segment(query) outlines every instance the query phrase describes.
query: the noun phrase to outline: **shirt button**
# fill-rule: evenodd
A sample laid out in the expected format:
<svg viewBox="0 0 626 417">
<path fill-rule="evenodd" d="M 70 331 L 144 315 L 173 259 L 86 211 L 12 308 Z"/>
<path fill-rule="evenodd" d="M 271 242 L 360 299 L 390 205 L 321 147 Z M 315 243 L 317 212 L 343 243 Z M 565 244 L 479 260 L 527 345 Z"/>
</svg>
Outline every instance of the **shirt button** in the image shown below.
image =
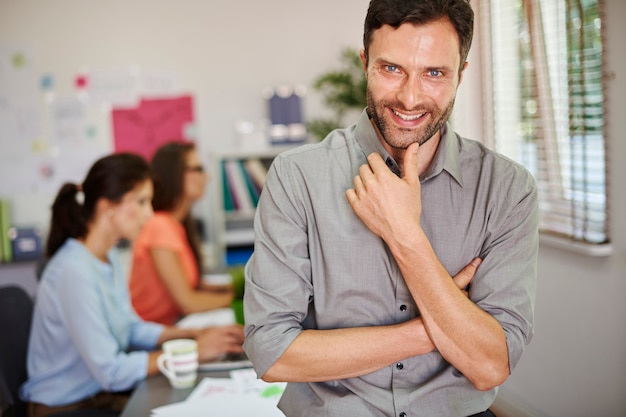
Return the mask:
<svg viewBox="0 0 626 417">
<path fill-rule="evenodd" d="M 407 310 L 407 306 L 403 304 L 400 306 L 400 311 L 404 311 L 403 312 Z"/>
<path fill-rule="evenodd" d="M 405 412 L 401 412 L 399 415 L 399 417 L 407 417 L 407 414 Z"/>
<path fill-rule="evenodd" d="M 400 362 L 396 364 L 396 368 L 399 370 L 402 370 L 404 366 L 402 366 L 404 365 Z"/>
</svg>

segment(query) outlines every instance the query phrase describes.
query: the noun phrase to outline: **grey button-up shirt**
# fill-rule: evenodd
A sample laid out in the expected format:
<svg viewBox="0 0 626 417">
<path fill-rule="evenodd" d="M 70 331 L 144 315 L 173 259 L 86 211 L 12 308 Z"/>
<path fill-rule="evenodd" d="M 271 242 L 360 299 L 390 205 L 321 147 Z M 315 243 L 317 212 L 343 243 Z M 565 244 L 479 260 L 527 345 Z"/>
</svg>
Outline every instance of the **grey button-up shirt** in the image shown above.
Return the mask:
<svg viewBox="0 0 626 417">
<path fill-rule="evenodd" d="M 245 349 L 260 377 L 272 366 L 303 329 L 326 329 L 386 325 L 403 322 L 420 315 L 393 257 L 383 241 L 369 230 L 353 212 L 344 194 L 371 152 L 379 152 L 393 171 L 398 173 L 397 165 L 381 144 L 365 112 L 355 126 L 333 132 L 320 143 L 302 146 L 278 155 L 269 171 L 256 213 L 255 224 L 255 250 L 246 268 L 245 314 L 246 322 Z M 445 126 L 436 156 L 421 181 L 423 211 L 420 222 L 438 257 L 449 273 L 454 276 L 476 256 L 484 259 L 468 290 L 471 300 L 498 320 L 506 334 L 511 370 L 515 366 L 533 334 L 533 312 L 535 299 L 538 234 L 537 194 L 534 180 L 525 168 L 476 142 L 462 138 Z M 480 391 L 434 350 L 360 377 L 317 383 L 289 383 L 278 405 L 287 416 L 400 416 L 466 416 L 486 410 L 495 398 L 497 390 Z"/>
</svg>

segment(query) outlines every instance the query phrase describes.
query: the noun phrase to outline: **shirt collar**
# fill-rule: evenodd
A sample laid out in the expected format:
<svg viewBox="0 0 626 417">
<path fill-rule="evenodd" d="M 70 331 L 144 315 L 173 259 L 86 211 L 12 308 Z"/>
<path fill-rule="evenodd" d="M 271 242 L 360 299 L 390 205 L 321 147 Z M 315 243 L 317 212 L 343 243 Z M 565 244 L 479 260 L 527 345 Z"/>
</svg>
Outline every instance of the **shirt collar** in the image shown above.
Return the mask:
<svg viewBox="0 0 626 417">
<path fill-rule="evenodd" d="M 447 171 L 462 187 L 462 178 L 460 166 L 460 159 L 459 155 L 460 149 L 459 141 L 455 132 L 451 128 L 447 122 L 441 129 L 441 139 L 434 159 L 430 167 L 424 175 L 422 179 L 424 181 L 436 176 L 444 170 Z M 379 153 L 390 169 L 397 175 L 401 172 L 396 162 L 386 150 L 383 146 L 379 137 L 371 122 L 366 110 L 364 110 L 361 115 L 355 127 L 355 137 L 366 156 L 374 152 Z"/>
<path fill-rule="evenodd" d="M 441 129 L 441 139 L 434 158 L 428 170 L 424 175 L 424 181 L 439 175 L 444 170 L 450 174 L 461 187 L 463 186 L 462 175 L 460 164 L 460 141 L 457 135 L 451 128 L 450 124 L 446 123 Z"/>
</svg>

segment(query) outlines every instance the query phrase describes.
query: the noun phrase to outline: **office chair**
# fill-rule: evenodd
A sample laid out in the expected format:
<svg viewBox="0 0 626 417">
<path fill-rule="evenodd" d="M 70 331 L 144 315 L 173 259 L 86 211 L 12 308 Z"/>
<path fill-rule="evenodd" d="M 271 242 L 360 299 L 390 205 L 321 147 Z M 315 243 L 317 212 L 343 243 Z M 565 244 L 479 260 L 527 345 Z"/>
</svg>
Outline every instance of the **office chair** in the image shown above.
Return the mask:
<svg viewBox="0 0 626 417">
<path fill-rule="evenodd" d="M 2 416 L 20 417 L 25 415 L 25 405 L 19 398 L 18 392 L 19 386 L 27 379 L 26 360 L 28 342 L 33 309 L 33 302 L 24 289 L 16 286 L 8 286 L 0 288 L 0 410 Z"/>
<path fill-rule="evenodd" d="M 27 378 L 26 360 L 28 343 L 33 311 L 33 302 L 24 289 L 16 286 L 0 287 L 0 417 L 24 417 L 26 413 L 26 406 L 21 400 L 18 393 L 19 387 Z M 86 409 L 55 413 L 52 417 L 114 417 L 119 414 L 111 410 L 94 409 Z"/>
</svg>

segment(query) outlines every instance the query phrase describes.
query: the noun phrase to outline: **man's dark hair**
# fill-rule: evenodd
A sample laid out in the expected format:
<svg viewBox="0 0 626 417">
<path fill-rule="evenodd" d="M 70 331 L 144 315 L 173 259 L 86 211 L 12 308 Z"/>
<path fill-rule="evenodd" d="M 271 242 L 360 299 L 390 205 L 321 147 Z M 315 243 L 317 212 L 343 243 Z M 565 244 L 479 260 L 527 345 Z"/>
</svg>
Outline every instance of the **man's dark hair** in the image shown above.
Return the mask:
<svg viewBox="0 0 626 417">
<path fill-rule="evenodd" d="M 468 0 L 371 0 L 365 20 L 363 40 L 366 60 L 368 59 L 368 49 L 371 43 L 374 32 L 385 24 L 396 28 L 405 23 L 410 23 L 416 25 L 422 25 L 442 19 L 448 19 L 454 27 L 459 38 L 460 50 L 460 71 L 465 63 L 471 45 L 473 34 L 474 13 Z"/>
</svg>

